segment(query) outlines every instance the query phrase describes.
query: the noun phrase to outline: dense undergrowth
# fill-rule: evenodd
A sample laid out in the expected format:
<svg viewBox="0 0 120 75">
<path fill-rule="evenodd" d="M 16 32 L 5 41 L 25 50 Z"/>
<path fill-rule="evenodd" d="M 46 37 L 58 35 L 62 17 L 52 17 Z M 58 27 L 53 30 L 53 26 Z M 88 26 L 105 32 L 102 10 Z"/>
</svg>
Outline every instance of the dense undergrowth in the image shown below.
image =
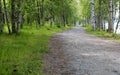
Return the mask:
<svg viewBox="0 0 120 75">
<path fill-rule="evenodd" d="M 37 29 L 33 26 L 25 26 L 22 30 L 21 28 L 21 33 L 16 35 L 15 34 L 11 35 L 9 35 L 5 33 L 0 35 L 0 75 L 43 75 L 42 72 L 42 68 L 41 70 L 42 63 L 41 56 L 48 51 L 48 44 L 51 36 L 57 32 L 59 32 L 66 29 L 71 28 L 69 27 L 63 27 L 59 28 L 55 27 L 55 26 L 51 28 L 47 25 L 43 27 L 41 27 L 38 29 Z"/>
</svg>

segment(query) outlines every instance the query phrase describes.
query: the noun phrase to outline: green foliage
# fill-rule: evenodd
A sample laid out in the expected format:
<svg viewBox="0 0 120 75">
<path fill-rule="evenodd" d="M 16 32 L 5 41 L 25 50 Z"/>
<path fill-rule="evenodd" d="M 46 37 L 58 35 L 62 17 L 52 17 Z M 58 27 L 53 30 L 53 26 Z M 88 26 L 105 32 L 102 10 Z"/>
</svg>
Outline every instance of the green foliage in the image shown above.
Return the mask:
<svg viewBox="0 0 120 75">
<path fill-rule="evenodd" d="M 91 12 L 90 5 L 90 0 L 80 0 L 80 6 L 81 10 L 80 15 L 81 13 L 81 18 L 87 17 L 85 18 L 90 18 L 91 14 L 89 13 Z"/>
<path fill-rule="evenodd" d="M 120 35 L 114 34 L 115 33 L 110 33 L 106 31 L 101 31 L 103 30 L 99 31 L 99 30 L 94 31 L 92 30 L 92 26 L 90 25 L 86 25 L 86 31 L 91 34 L 93 34 L 97 36 L 107 38 L 111 39 L 120 40 Z"/>
<path fill-rule="evenodd" d="M 73 21 L 77 20 L 79 17 L 77 11 L 79 11 L 75 8 L 77 8 L 77 1 L 75 0 L 15 0 L 17 1 L 11 0 L 5 0 L 5 2 L 4 4 L 2 0 L 1 3 L 1 9 L 3 10 L 0 10 L 0 14 L 4 14 L 4 18 L 6 15 L 6 19 L 4 19 L 4 26 L 8 25 L 8 30 L 12 31 L 12 33 L 19 33 L 19 30 L 25 25 L 31 24 L 35 22 L 37 23 L 37 27 L 39 28 L 41 26 L 45 26 L 43 25 L 47 22 L 51 22 L 51 26 L 55 24 L 56 25 L 62 26 L 68 24 L 73 24 Z M 3 7 L 6 6 L 6 8 Z M 6 12 L 7 14 L 4 13 Z"/>
<path fill-rule="evenodd" d="M 58 28 L 55 26 L 51 28 L 50 28 L 49 24 L 44 25 L 46 26 L 39 28 L 41 29 L 35 29 L 37 28 L 33 25 L 29 26 L 25 26 L 21 31 L 21 33 L 16 35 L 16 34 L 11 35 L 5 34 L 1 34 L 0 37 L 0 75 L 43 75 L 42 72 L 42 68 L 41 70 L 42 63 L 41 56 L 48 51 L 48 44 L 50 40 L 50 37 L 57 32 L 61 31 L 62 30 L 68 29 L 70 27 L 64 27 Z"/>
</svg>

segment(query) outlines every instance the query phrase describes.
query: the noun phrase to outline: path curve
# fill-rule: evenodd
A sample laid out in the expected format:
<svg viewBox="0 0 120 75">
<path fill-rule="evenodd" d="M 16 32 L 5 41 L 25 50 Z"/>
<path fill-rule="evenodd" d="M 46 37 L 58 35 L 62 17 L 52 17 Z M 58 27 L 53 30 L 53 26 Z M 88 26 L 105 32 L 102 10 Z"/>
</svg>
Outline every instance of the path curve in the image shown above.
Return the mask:
<svg viewBox="0 0 120 75">
<path fill-rule="evenodd" d="M 96 37 L 96 36 L 85 33 L 84 29 L 78 25 L 70 30 L 64 31 L 60 33 L 59 33 L 52 37 L 50 45 L 50 52 L 46 55 L 45 55 L 43 59 L 46 66 L 43 70 L 47 75 L 120 75 L 120 44 L 116 43 L 113 41 L 102 38 Z"/>
</svg>

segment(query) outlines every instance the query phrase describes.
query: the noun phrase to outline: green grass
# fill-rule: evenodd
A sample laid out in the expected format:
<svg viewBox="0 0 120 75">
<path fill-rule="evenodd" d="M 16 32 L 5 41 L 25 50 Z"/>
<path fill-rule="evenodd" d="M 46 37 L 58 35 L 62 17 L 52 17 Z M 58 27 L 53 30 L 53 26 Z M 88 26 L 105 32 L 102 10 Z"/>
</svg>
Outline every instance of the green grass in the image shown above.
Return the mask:
<svg viewBox="0 0 120 75">
<path fill-rule="evenodd" d="M 1 34 L 0 37 L 0 75 L 44 75 L 42 74 L 42 70 L 41 68 L 42 64 L 43 64 L 41 59 L 42 55 L 46 53 L 48 50 L 48 44 L 50 40 L 50 37 L 57 32 L 61 32 L 59 31 L 67 29 L 70 27 L 63 27 L 59 28 L 55 27 L 50 28 L 47 24 L 45 27 L 41 27 L 40 29 L 36 29 L 36 28 L 32 26 L 32 27 L 27 26 L 22 29 L 20 34 L 16 35 Z"/>
<path fill-rule="evenodd" d="M 85 27 L 87 32 L 91 34 L 93 34 L 99 37 L 102 37 L 114 40 L 118 42 L 120 42 L 120 35 L 114 34 L 115 33 L 110 33 L 106 31 L 102 31 L 101 29 L 101 31 L 99 30 L 93 31 L 91 25 L 86 25 L 86 27 Z"/>
</svg>

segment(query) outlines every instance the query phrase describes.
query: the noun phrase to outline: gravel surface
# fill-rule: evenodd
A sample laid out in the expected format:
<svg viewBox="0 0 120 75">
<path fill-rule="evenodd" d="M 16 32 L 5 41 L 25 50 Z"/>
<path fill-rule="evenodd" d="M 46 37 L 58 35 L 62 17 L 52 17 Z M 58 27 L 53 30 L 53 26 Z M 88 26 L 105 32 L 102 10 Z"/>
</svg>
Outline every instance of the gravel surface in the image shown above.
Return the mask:
<svg viewBox="0 0 120 75">
<path fill-rule="evenodd" d="M 50 49 L 50 50 L 43 58 L 44 62 L 46 66 L 43 69 L 44 73 L 46 73 L 46 75 L 120 75 L 120 44 L 117 43 L 113 41 L 102 38 L 96 37 L 96 36 L 85 33 L 84 29 L 78 25 L 70 30 L 64 31 L 60 33 L 57 34 L 51 38 Z"/>
</svg>

